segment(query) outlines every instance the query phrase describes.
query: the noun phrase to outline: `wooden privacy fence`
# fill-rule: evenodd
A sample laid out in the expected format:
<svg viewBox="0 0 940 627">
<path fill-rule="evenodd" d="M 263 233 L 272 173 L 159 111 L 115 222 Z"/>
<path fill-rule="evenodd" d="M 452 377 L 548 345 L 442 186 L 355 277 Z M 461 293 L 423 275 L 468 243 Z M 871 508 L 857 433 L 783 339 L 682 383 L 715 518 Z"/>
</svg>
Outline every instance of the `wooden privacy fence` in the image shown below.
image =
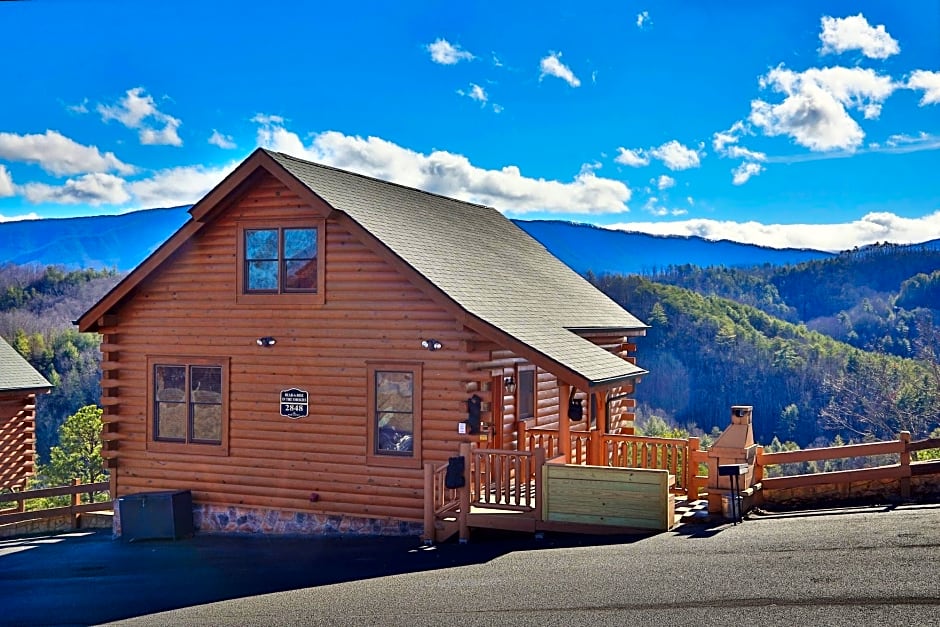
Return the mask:
<svg viewBox="0 0 940 627">
<path fill-rule="evenodd" d="M 905 431 L 899 434 L 898 440 L 772 453 L 765 453 L 761 447 L 757 450 L 754 480 L 755 484 L 760 483 L 763 491 L 795 489 L 818 486 L 844 486 L 858 482 L 897 481 L 900 498 L 909 498 L 911 493 L 911 477 L 940 474 L 940 460 L 912 461 L 912 453 L 923 450 L 940 449 L 940 437 L 912 442 L 910 433 Z M 891 455 L 897 462 L 858 469 L 811 473 L 778 477 L 765 477 L 765 467 L 793 463 L 827 461 L 841 459 Z"/>
<path fill-rule="evenodd" d="M 675 477 L 674 491 L 690 494 L 690 498 L 698 498 L 697 486 L 705 486 L 706 476 L 699 476 L 699 464 L 708 460 L 705 451 L 700 451 L 700 438 L 692 437 L 686 439 L 607 434 L 595 430 L 591 431 L 574 431 L 570 433 L 570 463 L 625 468 L 657 469 L 666 470 Z M 560 431 L 556 429 L 534 428 L 520 428 L 520 448 L 525 451 L 533 451 L 539 448 L 545 449 L 548 459 L 560 455 Z"/>
<path fill-rule="evenodd" d="M 109 481 L 87 484 L 80 484 L 78 479 L 73 479 L 73 485 L 0 494 L 0 504 L 13 502 L 17 505 L 13 508 L 0 510 L 0 524 L 14 523 L 29 520 L 55 518 L 61 516 L 71 516 L 73 526 L 78 527 L 80 514 L 86 512 L 109 511 L 113 509 L 113 501 L 81 503 L 81 494 L 87 494 L 90 502 L 93 498 L 93 493 L 109 492 Z M 57 496 L 70 496 L 70 504 L 65 506 L 26 511 L 26 501 Z"/>
</svg>

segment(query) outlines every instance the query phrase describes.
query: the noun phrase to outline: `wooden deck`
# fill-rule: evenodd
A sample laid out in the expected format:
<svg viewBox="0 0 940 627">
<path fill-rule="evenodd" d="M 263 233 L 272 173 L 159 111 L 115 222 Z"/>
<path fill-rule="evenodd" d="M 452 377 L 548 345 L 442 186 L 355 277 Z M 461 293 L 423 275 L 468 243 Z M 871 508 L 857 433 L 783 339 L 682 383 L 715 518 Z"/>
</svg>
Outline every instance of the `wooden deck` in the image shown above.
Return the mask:
<svg viewBox="0 0 940 627">
<path fill-rule="evenodd" d="M 461 540 L 467 540 L 471 528 L 481 528 L 529 532 L 553 531 L 598 534 L 614 534 L 670 530 L 676 523 L 675 475 L 664 469 L 609 467 L 564 463 L 564 457 L 546 461 L 544 450 L 539 447 L 532 451 L 470 450 L 469 444 L 461 447 L 461 456 L 470 461 L 465 468 L 463 486 L 451 489 L 445 486 L 446 465 L 435 468 L 430 464 L 425 467 L 425 541 L 431 543 L 459 534 Z"/>
</svg>

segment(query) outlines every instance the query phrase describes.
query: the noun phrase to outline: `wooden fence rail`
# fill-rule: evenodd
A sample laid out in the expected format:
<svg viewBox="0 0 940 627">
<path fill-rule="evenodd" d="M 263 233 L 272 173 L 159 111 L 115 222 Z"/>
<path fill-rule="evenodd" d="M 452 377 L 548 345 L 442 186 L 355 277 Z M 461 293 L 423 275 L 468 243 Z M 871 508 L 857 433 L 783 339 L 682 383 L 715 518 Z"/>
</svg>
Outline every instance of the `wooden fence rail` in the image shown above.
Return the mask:
<svg viewBox="0 0 940 627">
<path fill-rule="evenodd" d="M 920 461 L 912 458 L 912 453 L 932 449 L 940 449 L 940 437 L 911 442 L 911 433 L 904 431 L 899 434 L 898 440 L 770 453 L 765 453 L 760 447 L 757 452 L 754 481 L 761 484 L 762 490 L 782 490 L 815 486 L 844 485 L 859 482 L 888 480 L 897 482 L 901 498 L 910 498 L 910 477 L 940 474 L 940 460 Z M 864 457 L 880 456 L 881 455 L 897 456 L 896 463 L 884 464 L 868 468 L 803 474 L 780 477 L 765 477 L 765 468 L 774 465 Z"/>
<path fill-rule="evenodd" d="M 16 506 L 7 510 L 0 510 L 0 524 L 5 524 L 38 519 L 45 519 L 68 515 L 72 517 L 73 526 L 77 527 L 79 523 L 79 514 L 87 512 L 108 511 L 113 509 L 113 501 L 81 503 L 81 494 L 88 494 L 91 501 L 93 493 L 108 492 L 110 485 L 108 481 L 88 484 L 80 484 L 75 478 L 72 485 L 0 494 L 0 504 L 4 503 L 15 502 Z M 56 496 L 70 496 L 70 504 L 66 506 L 26 511 L 26 501 L 42 498 L 47 498 Z"/>
</svg>

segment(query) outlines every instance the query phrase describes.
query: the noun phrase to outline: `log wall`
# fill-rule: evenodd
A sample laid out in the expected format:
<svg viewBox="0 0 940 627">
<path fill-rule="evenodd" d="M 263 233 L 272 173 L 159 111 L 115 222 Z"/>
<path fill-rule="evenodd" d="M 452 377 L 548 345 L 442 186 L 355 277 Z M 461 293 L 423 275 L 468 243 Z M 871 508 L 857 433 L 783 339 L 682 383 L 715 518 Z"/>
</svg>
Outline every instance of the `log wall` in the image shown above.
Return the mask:
<svg viewBox="0 0 940 627">
<path fill-rule="evenodd" d="M 457 422 L 466 418 L 467 344 L 475 338 L 386 261 L 335 220 L 327 220 L 325 238 L 325 304 L 281 306 L 275 294 L 264 304 L 236 304 L 236 244 L 238 219 L 265 219 L 275 226 L 282 220 L 315 215 L 318 208 L 304 207 L 298 197 L 269 177 L 203 230 L 139 287 L 135 296 L 102 328 L 106 454 L 115 470 L 115 496 L 150 490 L 192 489 L 195 502 L 355 516 L 420 520 L 422 515 L 422 471 L 418 463 L 413 469 L 367 464 L 367 362 L 409 362 L 423 365 L 422 461 L 446 461 L 458 448 Z M 229 406 L 228 455 L 206 455 L 180 444 L 177 452 L 147 451 L 147 356 L 221 358 L 229 359 Z M 279 415 L 279 391 L 294 387 L 309 391 L 309 416 L 294 420 Z M 444 349 L 432 353 L 420 347 L 423 338 L 439 339 Z M 258 347 L 256 340 L 266 335 L 277 339 L 273 347 Z"/>
<path fill-rule="evenodd" d="M 423 462 L 445 463 L 463 441 L 477 442 L 478 436 L 458 435 L 458 423 L 467 417 L 466 398 L 477 392 L 484 400 L 483 421 L 492 420 L 494 377 L 531 364 L 461 325 L 455 316 L 411 282 L 389 258 L 378 253 L 343 216 L 329 217 L 329 207 L 311 207 L 269 175 L 228 207 L 136 288 L 135 295 L 100 323 L 102 350 L 103 453 L 111 469 L 113 497 L 145 491 L 191 489 L 195 503 L 213 510 L 228 507 L 378 519 L 423 520 Z M 227 450 L 221 455 L 187 445 L 148 447 L 148 356 L 224 359 L 229 365 Z M 236 298 L 238 220 L 279 222 L 309 217 L 326 217 L 324 242 L 325 303 L 287 304 L 273 294 L 264 302 Z M 368 458 L 368 363 L 409 362 L 421 365 L 421 450 L 413 468 L 379 464 Z M 537 372 L 537 425 L 558 425 L 558 382 L 553 374 Z M 279 415 L 279 392 L 292 387 L 309 392 L 309 416 L 294 420 Z M 503 448 L 515 448 L 515 400 L 509 393 L 503 394 Z M 430 353 L 420 345 L 427 337 L 440 341 L 444 348 Z M 258 337 L 276 337 L 274 347 L 257 346 Z"/>
<path fill-rule="evenodd" d="M 35 460 L 35 417 L 36 395 L 17 392 L 0 392 L 0 490 L 17 488 L 23 489 L 29 476 L 33 473 Z"/>
</svg>

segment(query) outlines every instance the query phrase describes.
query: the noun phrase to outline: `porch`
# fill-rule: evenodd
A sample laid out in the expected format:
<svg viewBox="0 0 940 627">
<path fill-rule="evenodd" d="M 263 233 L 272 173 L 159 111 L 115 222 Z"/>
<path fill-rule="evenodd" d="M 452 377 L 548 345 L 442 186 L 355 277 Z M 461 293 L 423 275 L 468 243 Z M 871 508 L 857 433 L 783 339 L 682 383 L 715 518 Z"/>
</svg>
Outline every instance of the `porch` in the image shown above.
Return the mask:
<svg viewBox="0 0 940 627">
<path fill-rule="evenodd" d="M 696 502 L 708 478 L 699 474 L 700 464 L 707 463 L 707 453 L 699 448 L 699 438 L 680 439 L 608 434 L 598 430 L 569 432 L 567 439 L 558 429 L 522 428 L 519 439 L 520 450 L 474 448 L 468 443 L 461 443 L 458 457 L 464 460 L 461 487 L 448 487 L 448 465 L 425 464 L 424 541 L 430 543 L 444 540 L 456 534 L 465 542 L 473 528 L 535 532 L 552 531 L 599 534 L 615 534 L 641 530 L 662 531 L 671 529 L 676 523 L 676 498 Z"/>
</svg>

